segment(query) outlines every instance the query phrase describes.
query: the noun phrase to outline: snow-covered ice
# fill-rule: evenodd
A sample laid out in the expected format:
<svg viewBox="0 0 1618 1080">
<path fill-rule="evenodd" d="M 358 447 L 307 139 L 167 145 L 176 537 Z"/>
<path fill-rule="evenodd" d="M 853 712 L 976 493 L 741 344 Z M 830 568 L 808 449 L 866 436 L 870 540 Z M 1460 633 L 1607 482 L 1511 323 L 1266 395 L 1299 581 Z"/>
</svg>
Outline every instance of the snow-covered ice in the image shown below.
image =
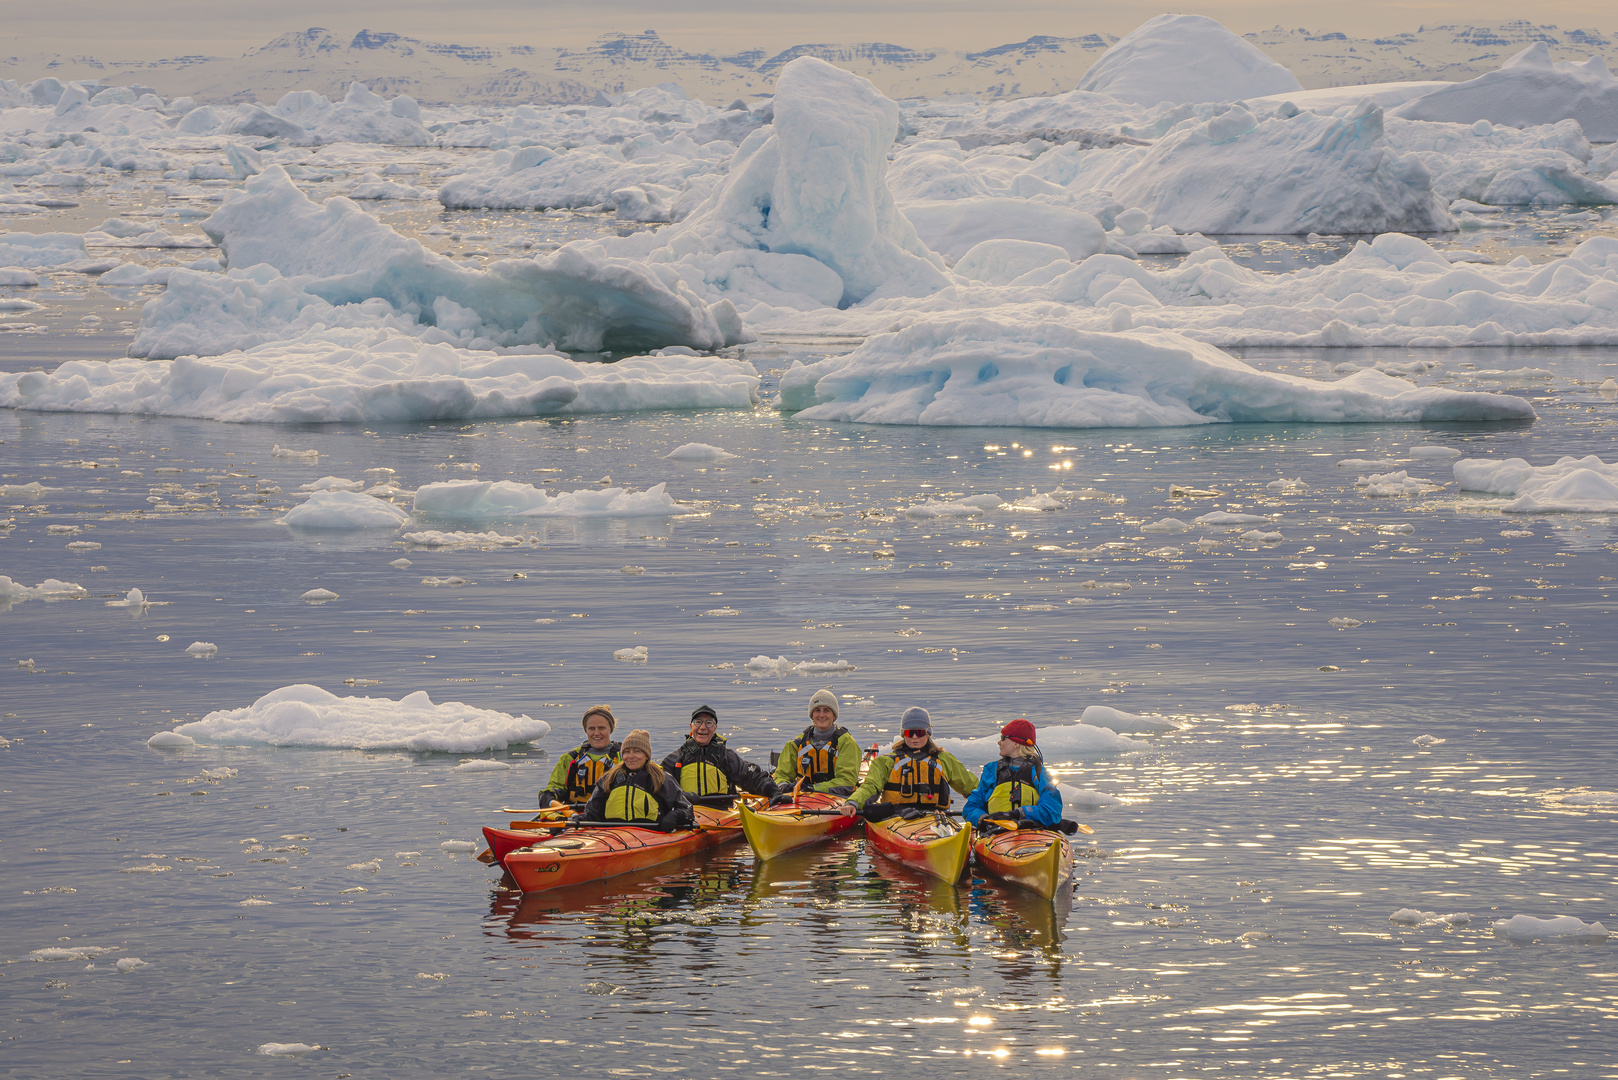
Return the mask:
<svg viewBox="0 0 1618 1080">
<path fill-rule="evenodd" d="M 1037 733 L 1037 745 L 1045 760 L 1052 765 L 1074 756 L 1148 749 L 1150 744 L 1117 733 L 1107 728 L 1086 724 L 1060 725 L 1041 725 Z M 951 738 L 934 738 L 939 745 L 953 754 L 969 767 L 978 767 L 998 757 L 999 736 L 995 734 L 973 739 Z"/>
<path fill-rule="evenodd" d="M 668 460 L 698 462 L 710 462 L 736 459 L 737 455 L 729 452 L 720 447 L 698 442 L 689 442 L 681 445 L 663 456 Z"/>
<path fill-rule="evenodd" d="M 1582 62 L 1554 62 L 1546 42 L 1539 41 L 1506 60 L 1498 70 L 1438 89 L 1399 106 L 1394 114 L 1407 119 L 1471 124 L 1480 121 L 1520 128 L 1552 123 L 1567 118 L 1577 120 L 1588 139 L 1604 142 L 1618 141 L 1618 84 L 1599 55 Z"/>
<path fill-rule="evenodd" d="M 271 691 L 247 707 L 211 712 L 201 720 L 176 727 L 170 733 L 215 744 L 232 741 L 286 746 L 455 752 L 504 749 L 513 744 L 535 741 L 549 732 L 550 724 L 524 715 L 513 715 L 452 702 L 433 704 L 425 691 L 416 691 L 399 700 L 365 697 L 340 697 L 313 685 L 298 684 Z"/>
<path fill-rule="evenodd" d="M 1091 66 L 1079 83 L 1078 89 L 1147 105 L 1163 102 L 1231 101 L 1270 94 L 1280 94 L 1303 89 L 1293 74 L 1249 42 L 1209 17 L 1183 14 L 1157 15 L 1117 41 Z"/>
<path fill-rule="evenodd" d="M 681 509 L 662 482 L 639 493 L 616 487 L 550 494 L 544 489 L 520 482 L 456 480 L 423 485 L 414 494 L 413 507 L 416 514 L 444 518 L 473 519 L 496 517 L 614 517 L 659 516 L 681 513 Z"/>
<path fill-rule="evenodd" d="M 0 607 L 32 599 L 55 600 L 86 597 L 89 590 L 76 583 L 49 578 L 32 587 L 24 585 L 5 575 L 0 575 Z"/>
<path fill-rule="evenodd" d="M 1115 732 L 1124 734 L 1168 732 L 1182 730 L 1186 725 L 1182 722 L 1172 718 L 1155 715 L 1144 715 L 1127 712 L 1106 706 L 1093 705 L 1085 708 L 1080 718 L 1080 723 L 1110 729 Z"/>
<path fill-rule="evenodd" d="M 303 503 L 287 512 L 279 521 L 283 524 L 301 530 L 317 530 L 340 531 L 374 528 L 396 527 L 409 520 L 410 514 L 392 503 L 353 491 L 325 491 L 316 493 Z"/>
<path fill-rule="evenodd" d="M 1570 915 L 1540 918 L 1523 914 L 1519 914 L 1509 918 L 1495 921 L 1493 927 L 1495 935 L 1517 941 L 1536 941 L 1564 939 L 1579 941 L 1604 941 L 1611 935 L 1600 922 L 1586 923 L 1574 916 Z"/>
<path fill-rule="evenodd" d="M 1498 506 L 1503 511 L 1524 513 L 1569 512 L 1618 513 L 1618 463 L 1607 464 L 1598 456 L 1590 455 L 1582 458 L 1564 456 L 1553 464 L 1535 467 L 1524 459 L 1463 458 L 1453 463 L 1454 477 L 1463 490 L 1515 497 L 1512 501 Z"/>
</svg>

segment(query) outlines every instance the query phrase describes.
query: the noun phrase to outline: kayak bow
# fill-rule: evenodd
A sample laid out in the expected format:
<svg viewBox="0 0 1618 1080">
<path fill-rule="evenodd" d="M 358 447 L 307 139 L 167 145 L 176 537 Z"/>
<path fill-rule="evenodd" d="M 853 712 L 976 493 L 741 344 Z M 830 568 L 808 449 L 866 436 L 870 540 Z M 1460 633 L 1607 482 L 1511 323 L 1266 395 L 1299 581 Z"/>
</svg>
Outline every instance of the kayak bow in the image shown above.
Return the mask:
<svg viewBox="0 0 1618 1080">
<path fill-rule="evenodd" d="M 1061 833 L 1046 829 L 1019 829 L 976 838 L 971 845 L 978 865 L 984 872 L 1048 898 L 1053 897 L 1072 879 L 1073 855 L 1070 843 Z"/>
<path fill-rule="evenodd" d="M 768 860 L 788 851 L 808 845 L 851 828 L 857 821 L 857 817 L 828 812 L 845 801 L 842 797 L 813 792 L 802 794 L 794 803 L 756 811 L 743 803 L 740 812 L 741 825 L 750 846 L 759 859 Z"/>
<path fill-rule="evenodd" d="M 697 828 L 664 833 L 644 826 L 605 824 L 561 830 L 547 834 L 529 830 L 484 830 L 493 851 L 497 840 L 516 835 L 520 844 L 507 850 L 501 862 L 523 893 L 535 892 L 604 879 L 657 865 L 738 838 L 741 832 L 735 821 L 735 812 L 697 807 Z"/>
<path fill-rule="evenodd" d="M 911 821 L 896 816 L 879 821 L 865 821 L 865 830 L 868 841 L 876 851 L 899 863 L 948 882 L 958 881 L 971 853 L 972 831 L 943 814 L 931 814 Z"/>
</svg>

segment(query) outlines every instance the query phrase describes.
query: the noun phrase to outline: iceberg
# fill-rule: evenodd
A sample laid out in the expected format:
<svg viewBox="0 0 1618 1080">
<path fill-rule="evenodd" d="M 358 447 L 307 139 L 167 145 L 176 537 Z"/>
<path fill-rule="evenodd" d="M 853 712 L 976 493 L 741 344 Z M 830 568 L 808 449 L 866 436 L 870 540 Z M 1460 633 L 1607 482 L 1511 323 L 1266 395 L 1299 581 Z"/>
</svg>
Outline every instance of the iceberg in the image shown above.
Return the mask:
<svg viewBox="0 0 1618 1080">
<path fill-rule="evenodd" d="M 1618 463 L 1607 464 L 1598 456 L 1590 455 L 1583 458 L 1564 456 L 1552 465 L 1534 467 L 1522 458 L 1494 459 L 1460 459 L 1453 463 L 1454 476 L 1462 489 L 1516 497 L 1513 501 L 1497 508 L 1509 512 L 1573 512 L 1618 513 Z"/>
<path fill-rule="evenodd" d="M 458 480 L 423 485 L 414 494 L 413 509 L 417 514 L 452 519 L 479 519 L 493 517 L 609 517 L 664 516 L 684 512 L 661 483 L 640 492 L 631 492 L 620 486 L 551 495 L 544 489 L 518 482 Z"/>
<path fill-rule="evenodd" d="M 352 491 L 324 491 L 315 493 L 307 500 L 278 519 L 281 524 L 303 530 L 350 530 L 397 527 L 407 522 L 410 515 L 390 502 Z"/>
<path fill-rule="evenodd" d="M 1166 13 L 1153 18 L 1120 39 L 1090 67 L 1078 85 L 1078 90 L 1111 95 L 1121 100 L 1147 105 L 1163 102 L 1235 101 L 1250 97 L 1302 90 L 1300 84 L 1290 71 L 1210 17 Z"/>
<path fill-rule="evenodd" d="M 1598 54 L 1585 61 L 1553 63 L 1547 44 L 1538 40 L 1503 63 L 1499 69 L 1470 80 L 1443 87 L 1398 106 L 1392 114 L 1410 120 L 1455 122 L 1469 124 L 1479 121 L 1518 127 L 1552 124 L 1565 119 L 1577 120 L 1587 138 L 1601 142 L 1618 141 L 1618 83 Z"/>
</svg>

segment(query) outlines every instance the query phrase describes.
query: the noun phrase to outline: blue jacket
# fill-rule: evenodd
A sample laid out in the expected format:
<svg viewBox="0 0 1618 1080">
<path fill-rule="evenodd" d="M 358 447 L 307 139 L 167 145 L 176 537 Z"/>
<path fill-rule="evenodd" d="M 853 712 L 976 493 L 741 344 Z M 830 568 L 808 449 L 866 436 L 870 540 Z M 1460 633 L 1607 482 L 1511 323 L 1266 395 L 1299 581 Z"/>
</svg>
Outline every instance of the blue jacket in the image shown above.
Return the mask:
<svg viewBox="0 0 1618 1080">
<path fill-rule="evenodd" d="M 1063 802 L 1062 795 L 1042 764 L 1037 764 L 1034 771 L 1035 782 L 1041 787 L 1038 803 L 1023 808 L 1024 820 L 1032 824 L 1044 827 L 1054 827 L 1062 818 Z M 989 799 L 997 785 L 997 774 L 1001 758 L 988 763 L 982 771 L 978 786 L 967 799 L 962 812 L 964 819 L 974 825 L 986 813 Z"/>
</svg>

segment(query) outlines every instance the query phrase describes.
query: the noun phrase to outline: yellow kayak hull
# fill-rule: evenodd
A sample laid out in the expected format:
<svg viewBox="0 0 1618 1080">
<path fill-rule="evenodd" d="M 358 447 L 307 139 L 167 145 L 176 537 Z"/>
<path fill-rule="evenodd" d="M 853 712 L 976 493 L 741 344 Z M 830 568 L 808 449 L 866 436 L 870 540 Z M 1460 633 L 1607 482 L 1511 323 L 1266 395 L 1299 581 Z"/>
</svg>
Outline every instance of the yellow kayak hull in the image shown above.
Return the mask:
<svg viewBox="0 0 1618 1080">
<path fill-rule="evenodd" d="M 865 821 L 867 841 L 879 853 L 903 865 L 948 882 L 959 880 L 971 854 L 972 840 L 971 830 L 955 820 L 937 815 L 908 821 L 896 816 L 880 821 Z"/>
<path fill-rule="evenodd" d="M 808 793 L 800 797 L 797 803 L 756 810 L 742 803 L 739 808 L 742 831 L 758 859 L 767 861 L 785 852 L 809 845 L 851 828 L 859 820 L 851 815 L 835 815 L 803 812 L 829 810 L 843 802 L 843 798 L 817 793 Z"/>
<path fill-rule="evenodd" d="M 1071 882 L 1073 873 L 1073 855 L 1071 845 L 1062 833 L 1044 829 L 1020 829 L 977 838 L 971 845 L 978 867 L 987 874 L 1049 898 L 1054 897 Z"/>
</svg>

